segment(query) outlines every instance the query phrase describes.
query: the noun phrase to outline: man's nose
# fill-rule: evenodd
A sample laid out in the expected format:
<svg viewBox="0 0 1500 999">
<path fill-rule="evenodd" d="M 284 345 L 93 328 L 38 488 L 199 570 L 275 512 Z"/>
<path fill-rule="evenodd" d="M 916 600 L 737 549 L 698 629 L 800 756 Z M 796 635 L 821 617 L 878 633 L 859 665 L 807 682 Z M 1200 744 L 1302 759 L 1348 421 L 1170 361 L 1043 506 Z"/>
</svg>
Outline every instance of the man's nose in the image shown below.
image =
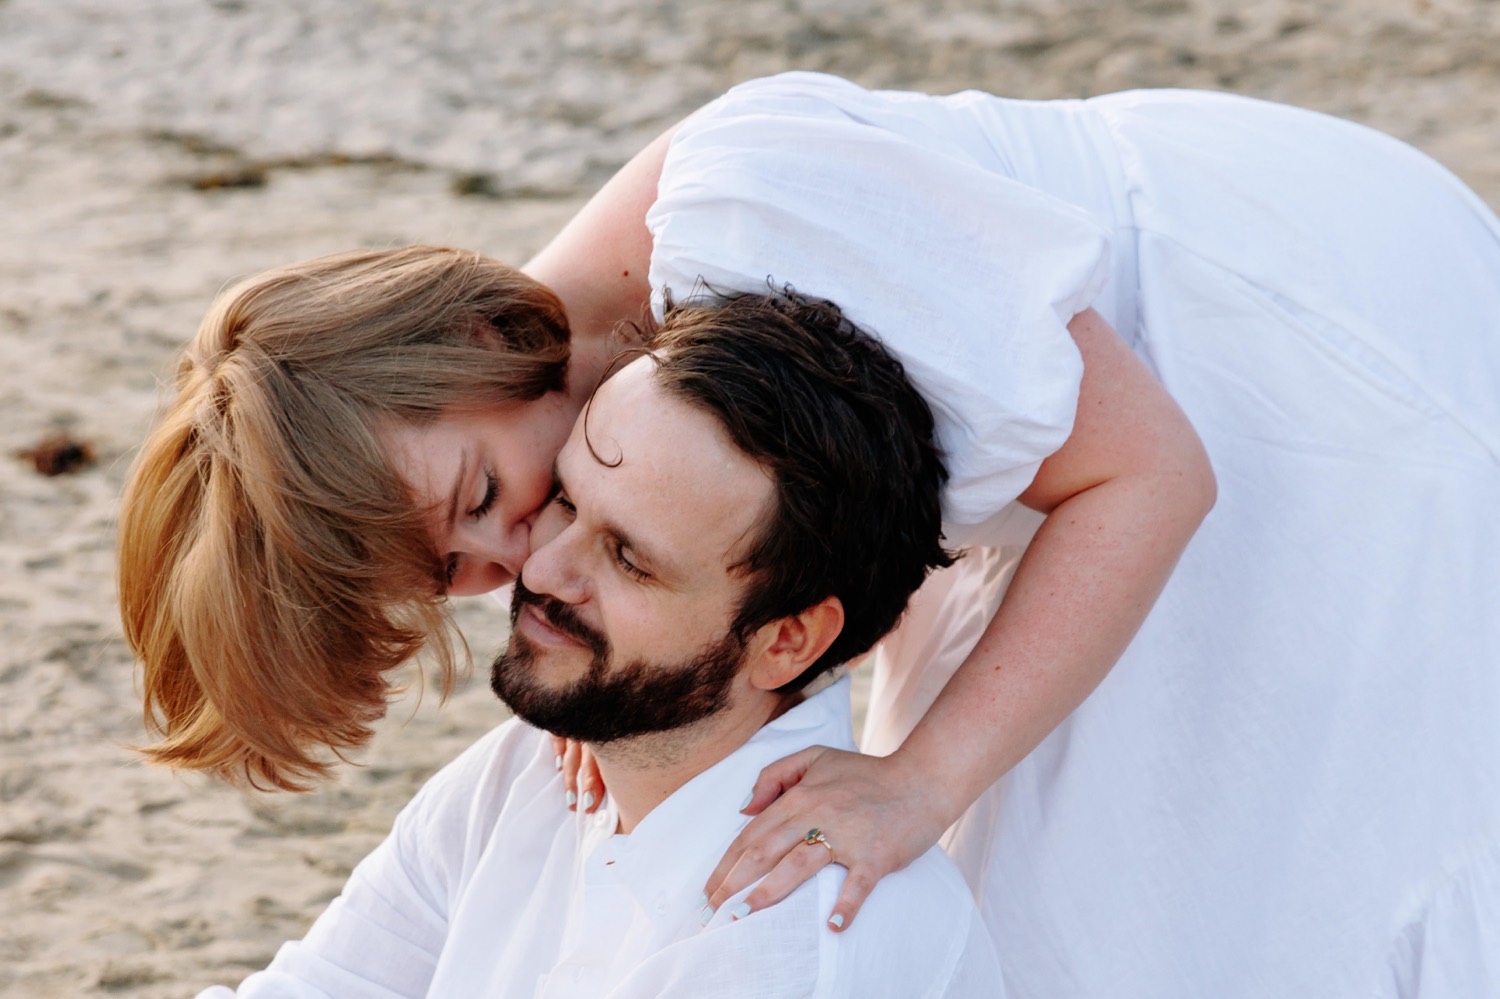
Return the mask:
<svg viewBox="0 0 1500 999">
<path fill-rule="evenodd" d="M 540 531 L 532 538 L 537 546 L 531 553 L 525 564 L 523 584 L 534 593 L 552 597 L 565 603 L 577 605 L 585 600 L 587 589 L 582 574 L 578 572 L 573 542 L 573 533 L 567 526 L 547 536 Z"/>
</svg>

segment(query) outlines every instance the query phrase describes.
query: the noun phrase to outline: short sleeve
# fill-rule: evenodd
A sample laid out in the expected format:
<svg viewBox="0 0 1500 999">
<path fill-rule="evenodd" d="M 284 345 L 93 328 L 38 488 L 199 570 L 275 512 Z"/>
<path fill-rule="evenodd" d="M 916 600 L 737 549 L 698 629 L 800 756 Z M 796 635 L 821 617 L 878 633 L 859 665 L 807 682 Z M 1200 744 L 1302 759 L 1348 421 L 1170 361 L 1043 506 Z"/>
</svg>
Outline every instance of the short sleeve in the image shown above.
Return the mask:
<svg viewBox="0 0 1500 999">
<path fill-rule="evenodd" d="M 789 285 L 802 294 L 831 300 L 896 354 L 933 409 L 950 476 L 944 499 L 945 530 L 955 544 L 969 540 L 964 530 L 991 520 L 1029 485 L 1042 461 L 1060 447 L 1072 429 L 1083 365 L 1065 325 L 1097 296 L 1107 277 L 1108 236 L 1085 212 L 977 164 L 960 144 L 933 141 L 933 130 L 900 127 L 921 112 L 906 99 L 890 125 L 877 124 L 880 103 L 893 98 L 829 77 L 798 72 L 740 86 L 687 120 L 670 143 L 655 203 L 646 217 L 654 241 L 650 277 L 658 319 L 668 292 L 679 302 L 709 292 L 760 292 Z"/>
</svg>

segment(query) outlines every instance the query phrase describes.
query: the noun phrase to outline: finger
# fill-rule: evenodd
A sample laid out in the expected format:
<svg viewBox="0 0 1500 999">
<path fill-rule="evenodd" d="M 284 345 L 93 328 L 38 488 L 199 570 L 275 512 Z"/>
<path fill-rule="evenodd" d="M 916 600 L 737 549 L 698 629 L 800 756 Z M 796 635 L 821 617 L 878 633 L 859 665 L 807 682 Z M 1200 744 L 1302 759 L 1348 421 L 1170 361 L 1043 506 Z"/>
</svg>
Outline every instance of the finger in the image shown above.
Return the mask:
<svg viewBox="0 0 1500 999">
<path fill-rule="evenodd" d="M 575 809 L 578 801 L 578 785 L 577 778 L 582 750 L 582 744 L 569 739 L 563 757 L 563 773 L 567 807 L 571 810 Z"/>
<path fill-rule="evenodd" d="M 730 912 L 732 917 L 739 918 L 782 901 L 803 883 L 812 878 L 833 860 L 833 855 L 824 847 L 818 844 L 810 845 L 803 844 L 792 849 L 737 907 Z"/>
<path fill-rule="evenodd" d="M 837 932 L 842 932 L 850 927 L 863 904 L 879 879 L 857 867 L 849 871 L 828 921 L 829 927 Z"/>
<path fill-rule="evenodd" d="M 559 771 L 563 770 L 564 755 L 566 751 L 568 740 L 562 737 L 555 736 L 551 736 L 552 747 L 555 755 L 554 761 L 555 769 Z"/>
<path fill-rule="evenodd" d="M 723 903 L 770 873 L 802 841 L 802 834 L 793 832 L 781 821 L 767 821 L 772 817 L 764 814 L 750 824 L 731 845 L 710 879 L 705 889 L 709 905 L 716 910 Z"/>
<path fill-rule="evenodd" d="M 580 754 L 580 761 L 577 776 L 580 806 L 587 813 L 594 813 L 602 802 L 605 787 L 596 760 L 592 752 L 587 746 L 582 746 Z"/>
<path fill-rule="evenodd" d="M 772 763 L 761 771 L 752 790 L 751 797 L 741 810 L 742 814 L 757 815 L 789 789 L 799 783 L 813 761 L 822 751 L 822 747 L 811 747 Z"/>
</svg>

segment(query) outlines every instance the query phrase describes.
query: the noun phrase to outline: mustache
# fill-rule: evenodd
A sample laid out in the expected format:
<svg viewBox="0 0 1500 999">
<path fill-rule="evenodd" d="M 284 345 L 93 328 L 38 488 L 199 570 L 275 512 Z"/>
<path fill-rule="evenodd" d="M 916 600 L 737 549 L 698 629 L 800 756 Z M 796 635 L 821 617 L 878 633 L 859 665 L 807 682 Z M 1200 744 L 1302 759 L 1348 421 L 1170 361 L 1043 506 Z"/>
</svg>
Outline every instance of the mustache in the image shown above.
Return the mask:
<svg viewBox="0 0 1500 999">
<path fill-rule="evenodd" d="M 537 594 L 527 588 L 519 577 L 514 581 L 511 611 L 511 625 L 515 625 L 522 608 L 529 606 L 534 607 L 547 623 L 556 630 L 581 642 L 598 656 L 608 655 L 609 643 L 605 636 L 582 620 L 575 608 L 555 598 Z"/>
</svg>

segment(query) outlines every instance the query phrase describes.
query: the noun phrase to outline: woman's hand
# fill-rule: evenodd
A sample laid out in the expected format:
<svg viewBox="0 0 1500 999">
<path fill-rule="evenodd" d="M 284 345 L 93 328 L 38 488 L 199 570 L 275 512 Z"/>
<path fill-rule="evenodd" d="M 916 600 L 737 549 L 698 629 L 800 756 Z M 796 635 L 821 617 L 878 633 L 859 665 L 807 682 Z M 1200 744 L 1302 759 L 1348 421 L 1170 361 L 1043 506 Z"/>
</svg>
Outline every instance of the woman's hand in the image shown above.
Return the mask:
<svg viewBox="0 0 1500 999">
<path fill-rule="evenodd" d="M 562 772 L 568 808 L 574 810 L 580 808 L 587 813 L 593 813 L 602 802 L 605 788 L 592 752 L 583 744 L 576 741 L 554 736 L 553 741 L 557 769 Z"/>
<path fill-rule="evenodd" d="M 931 776 L 916 772 L 899 753 L 884 758 L 813 746 L 764 768 L 743 813 L 757 816 L 736 838 L 705 885 L 708 904 L 713 910 L 764 875 L 764 879 L 747 897 L 737 918 L 780 901 L 830 861 L 845 865 L 850 870 L 828 922 L 835 931 L 848 928 L 875 884 L 887 874 L 903 868 L 933 846 L 961 810 L 943 797 Z M 807 841 L 809 830 L 820 830 L 827 843 Z"/>
</svg>

